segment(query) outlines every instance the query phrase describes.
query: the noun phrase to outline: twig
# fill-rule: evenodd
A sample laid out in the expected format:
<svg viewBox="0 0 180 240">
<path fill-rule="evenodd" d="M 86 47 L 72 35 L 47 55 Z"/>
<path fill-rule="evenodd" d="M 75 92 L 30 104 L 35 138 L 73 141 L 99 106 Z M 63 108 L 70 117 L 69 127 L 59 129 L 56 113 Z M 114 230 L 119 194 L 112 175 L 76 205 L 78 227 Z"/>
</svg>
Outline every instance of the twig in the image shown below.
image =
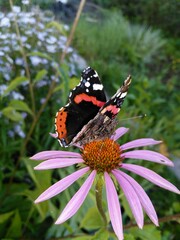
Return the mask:
<svg viewBox="0 0 180 240">
<path fill-rule="evenodd" d="M 74 21 L 73 24 L 68 40 L 67 40 L 65 48 L 61 56 L 60 62 L 62 62 L 64 59 L 67 53 L 67 50 L 71 43 L 75 32 L 75 30 L 77 26 L 80 16 L 85 4 L 86 0 L 81 0 L 76 16 Z"/>
<path fill-rule="evenodd" d="M 177 220 L 179 219 L 180 221 L 180 214 L 173 214 L 175 215 L 171 215 L 163 217 L 158 219 L 159 221 L 159 223 L 167 222 Z M 126 225 L 125 224 L 124 229 L 127 229 L 137 226 L 137 224 L 133 223 L 131 223 Z M 152 222 L 148 221 L 150 222 L 145 222 L 144 225 L 152 225 Z"/>
<path fill-rule="evenodd" d="M 20 30 L 18 25 L 16 16 L 14 13 L 14 20 L 16 21 L 14 21 L 16 33 L 21 49 L 21 53 L 24 61 L 25 67 L 25 69 L 26 75 L 29 81 L 29 87 L 31 99 L 32 107 L 33 117 L 35 117 L 35 104 L 33 88 L 32 81 L 29 68 L 27 59 L 26 54 L 21 38 Z M 11 10 L 13 13 L 13 0 L 9 0 L 10 8 L 11 6 Z"/>
</svg>

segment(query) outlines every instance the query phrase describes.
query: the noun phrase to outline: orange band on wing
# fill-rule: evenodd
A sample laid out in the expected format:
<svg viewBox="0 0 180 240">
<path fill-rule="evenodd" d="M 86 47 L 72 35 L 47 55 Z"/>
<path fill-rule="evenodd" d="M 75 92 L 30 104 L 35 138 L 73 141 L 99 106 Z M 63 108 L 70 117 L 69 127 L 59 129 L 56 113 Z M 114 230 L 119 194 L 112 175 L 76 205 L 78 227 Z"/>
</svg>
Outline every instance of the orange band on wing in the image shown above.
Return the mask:
<svg viewBox="0 0 180 240">
<path fill-rule="evenodd" d="M 66 138 L 67 134 L 66 125 L 67 112 L 63 110 L 65 109 L 63 107 L 62 110 L 59 111 L 56 116 L 55 121 L 56 130 L 58 134 L 58 138 L 60 139 L 62 138 Z"/>
<path fill-rule="evenodd" d="M 110 105 L 106 107 L 100 112 L 103 114 L 107 111 L 111 112 L 114 116 L 115 115 L 119 112 L 120 108 L 117 108 L 116 105 Z"/>
<path fill-rule="evenodd" d="M 76 96 L 75 95 L 74 102 L 78 104 L 83 101 L 90 102 L 91 102 L 95 105 L 99 107 L 102 107 L 105 103 L 106 102 L 98 101 L 96 97 L 90 96 L 84 93 L 80 94 Z"/>
</svg>

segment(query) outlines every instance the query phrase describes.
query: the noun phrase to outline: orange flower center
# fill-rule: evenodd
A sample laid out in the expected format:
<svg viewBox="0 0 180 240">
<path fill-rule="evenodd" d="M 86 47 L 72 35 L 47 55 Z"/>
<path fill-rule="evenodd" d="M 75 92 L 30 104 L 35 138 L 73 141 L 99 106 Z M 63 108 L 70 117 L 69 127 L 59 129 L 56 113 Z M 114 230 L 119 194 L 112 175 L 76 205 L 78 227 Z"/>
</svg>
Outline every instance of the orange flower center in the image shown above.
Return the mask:
<svg viewBox="0 0 180 240">
<path fill-rule="evenodd" d="M 118 165 L 124 160 L 121 156 L 122 151 L 120 150 L 120 146 L 116 142 L 111 139 L 108 138 L 104 140 L 94 141 L 93 141 L 84 145 L 84 149 L 82 151 L 82 156 L 84 160 L 86 165 L 90 167 L 93 171 L 94 169 L 100 172 L 112 172 L 110 171 L 116 168 L 120 166 Z"/>
</svg>

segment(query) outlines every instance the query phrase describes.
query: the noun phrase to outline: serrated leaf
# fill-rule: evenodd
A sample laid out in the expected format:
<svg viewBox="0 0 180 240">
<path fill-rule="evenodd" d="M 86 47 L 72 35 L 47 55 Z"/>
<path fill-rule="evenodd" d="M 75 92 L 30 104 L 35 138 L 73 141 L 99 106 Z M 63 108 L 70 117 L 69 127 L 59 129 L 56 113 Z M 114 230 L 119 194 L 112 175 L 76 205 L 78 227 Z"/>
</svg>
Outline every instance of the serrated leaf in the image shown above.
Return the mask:
<svg viewBox="0 0 180 240">
<path fill-rule="evenodd" d="M 18 209 L 15 213 L 14 217 L 10 226 L 6 235 L 7 238 L 19 238 L 21 235 L 21 230 L 22 224 L 20 216 Z"/>
<path fill-rule="evenodd" d="M 37 83 L 38 82 L 43 79 L 46 74 L 47 74 L 47 70 L 43 69 L 44 70 L 39 71 L 36 75 L 34 79 L 33 84 Z"/>
<path fill-rule="evenodd" d="M 22 115 L 15 110 L 15 108 L 11 107 L 7 107 L 3 109 L 2 110 L 2 114 L 11 120 L 16 122 L 20 121 L 24 120 L 23 119 Z"/>
<path fill-rule="evenodd" d="M 104 223 L 97 209 L 97 207 L 92 207 L 91 209 L 90 207 L 86 214 L 84 218 L 82 219 L 81 223 L 80 228 L 84 228 L 90 230 L 96 229 L 104 226 Z"/>
<path fill-rule="evenodd" d="M 7 95 L 9 92 L 15 89 L 16 89 L 17 86 L 22 85 L 20 84 L 29 80 L 25 77 L 23 76 L 19 76 L 21 77 L 17 77 L 11 81 L 11 82 L 5 91 L 4 90 L 3 96 Z"/>
<path fill-rule="evenodd" d="M 11 102 L 10 100 L 9 106 L 14 108 L 14 109 L 27 112 L 32 115 L 32 112 L 28 105 L 24 102 L 20 100 L 12 100 Z"/>
<path fill-rule="evenodd" d="M 31 56 L 38 56 L 42 58 L 46 59 L 50 61 L 53 61 L 53 59 L 47 54 L 39 52 L 32 52 L 26 55 Z"/>
<path fill-rule="evenodd" d="M 129 230 L 129 231 L 135 238 L 139 238 L 143 240 L 145 239 L 148 240 L 152 240 L 152 238 L 157 240 L 161 240 L 161 232 L 153 225 L 147 225 L 146 227 L 145 225 L 143 229 L 139 229 L 138 227 L 134 227 Z"/>
<path fill-rule="evenodd" d="M 4 223 L 5 222 L 10 218 L 11 218 L 14 213 L 14 211 L 6 213 L 3 214 L 0 214 L 0 224 Z"/>
</svg>

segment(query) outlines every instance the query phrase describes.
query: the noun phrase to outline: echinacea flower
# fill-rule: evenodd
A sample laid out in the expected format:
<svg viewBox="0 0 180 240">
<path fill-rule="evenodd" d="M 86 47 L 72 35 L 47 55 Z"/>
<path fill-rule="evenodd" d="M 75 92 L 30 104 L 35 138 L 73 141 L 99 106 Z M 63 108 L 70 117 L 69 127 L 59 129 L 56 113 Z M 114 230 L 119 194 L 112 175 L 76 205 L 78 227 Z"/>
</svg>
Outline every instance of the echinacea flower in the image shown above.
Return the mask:
<svg viewBox="0 0 180 240">
<path fill-rule="evenodd" d="M 117 180 L 128 202 L 137 224 L 139 228 L 142 228 L 144 219 L 143 214 L 143 210 L 145 211 L 153 223 L 158 227 L 158 220 L 156 212 L 149 197 L 141 186 L 134 179 L 124 172 L 124 169 L 139 175 L 160 187 L 179 194 L 180 192 L 175 186 L 153 171 L 144 167 L 133 164 L 124 163 L 127 158 L 140 159 L 163 164 L 169 166 L 173 166 L 173 163 L 166 157 L 159 153 L 149 150 L 139 150 L 125 151 L 134 148 L 158 144 L 162 142 L 149 138 L 144 138 L 135 140 L 121 145 L 121 146 L 115 141 L 127 132 L 127 128 L 122 127 L 117 129 L 112 137 L 103 140 L 93 141 L 84 145 L 81 150 L 81 154 L 75 152 L 59 151 L 44 151 L 36 154 L 30 159 L 35 160 L 45 160 L 34 168 L 38 170 L 61 168 L 77 164 L 82 167 L 75 172 L 55 183 L 40 195 L 34 202 L 37 203 L 47 200 L 60 193 L 66 189 L 77 180 L 81 177 L 86 174 L 87 178 L 83 184 L 68 203 L 55 223 L 56 224 L 61 224 L 73 216 L 78 210 L 84 201 L 88 193 L 91 188 L 96 176 L 104 176 L 108 208 L 110 218 L 114 232 L 119 240 L 123 239 L 123 231 L 121 211 L 118 195 L 112 178 Z"/>
</svg>

